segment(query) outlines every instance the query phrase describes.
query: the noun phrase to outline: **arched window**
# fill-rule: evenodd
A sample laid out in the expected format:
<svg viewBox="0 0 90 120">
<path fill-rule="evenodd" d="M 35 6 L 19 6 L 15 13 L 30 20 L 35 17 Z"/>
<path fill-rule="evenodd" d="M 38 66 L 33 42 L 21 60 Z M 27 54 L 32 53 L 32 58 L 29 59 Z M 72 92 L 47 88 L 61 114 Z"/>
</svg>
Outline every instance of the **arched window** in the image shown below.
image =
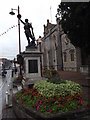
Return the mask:
<svg viewBox="0 0 90 120">
<path fill-rule="evenodd" d="M 70 55 L 71 61 L 74 61 L 74 50 L 72 50 L 74 49 L 70 50 Z"/>
<path fill-rule="evenodd" d="M 67 62 L 67 53 L 65 51 L 63 54 L 64 62 Z"/>
<path fill-rule="evenodd" d="M 53 41 L 53 45 L 54 49 L 57 49 L 56 41 L 56 37 L 53 33 L 53 38 L 52 36 Z"/>
</svg>

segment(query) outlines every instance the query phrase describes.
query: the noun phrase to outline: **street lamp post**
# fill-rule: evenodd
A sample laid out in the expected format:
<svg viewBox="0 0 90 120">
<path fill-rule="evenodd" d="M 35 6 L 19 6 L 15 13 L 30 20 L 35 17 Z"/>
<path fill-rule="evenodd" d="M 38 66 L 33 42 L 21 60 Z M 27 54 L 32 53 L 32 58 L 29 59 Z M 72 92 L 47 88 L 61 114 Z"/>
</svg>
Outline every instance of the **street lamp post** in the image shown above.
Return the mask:
<svg viewBox="0 0 90 120">
<path fill-rule="evenodd" d="M 20 35 L 20 20 L 18 18 L 18 26 L 19 38 L 19 58 L 20 70 L 20 75 L 22 75 L 21 66 L 21 48 Z M 16 14 L 12 11 L 14 10 L 18 11 L 18 15 L 20 15 L 20 9 L 18 5 L 18 9 L 11 9 L 11 12 L 9 14 L 14 15 Z"/>
</svg>

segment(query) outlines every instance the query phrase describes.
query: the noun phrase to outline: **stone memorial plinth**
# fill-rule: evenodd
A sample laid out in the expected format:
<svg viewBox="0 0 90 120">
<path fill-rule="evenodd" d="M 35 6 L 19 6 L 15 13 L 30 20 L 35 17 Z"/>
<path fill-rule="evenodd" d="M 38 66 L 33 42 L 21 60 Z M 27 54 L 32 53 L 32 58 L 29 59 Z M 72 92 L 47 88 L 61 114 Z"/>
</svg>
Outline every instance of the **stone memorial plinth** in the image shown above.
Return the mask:
<svg viewBox="0 0 90 120">
<path fill-rule="evenodd" d="M 42 54 L 39 50 L 40 49 L 36 46 L 32 47 L 34 46 L 27 46 L 26 49 L 22 54 L 22 55 L 24 59 L 24 61 L 25 75 L 23 75 L 31 81 L 29 82 L 37 80 L 41 80 L 42 79 L 41 76 L 41 69 L 42 71 L 41 67 L 41 63 L 40 58 Z"/>
</svg>

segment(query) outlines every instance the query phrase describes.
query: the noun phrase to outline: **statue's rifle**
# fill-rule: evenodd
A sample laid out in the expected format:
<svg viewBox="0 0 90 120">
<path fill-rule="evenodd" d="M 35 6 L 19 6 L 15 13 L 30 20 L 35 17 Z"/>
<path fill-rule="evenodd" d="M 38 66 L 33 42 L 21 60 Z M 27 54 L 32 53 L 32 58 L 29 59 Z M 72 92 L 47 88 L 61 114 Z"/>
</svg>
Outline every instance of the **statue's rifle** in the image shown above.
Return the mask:
<svg viewBox="0 0 90 120">
<path fill-rule="evenodd" d="M 32 33 L 34 40 L 35 38 L 35 36 L 33 30 L 33 26 L 32 29 Z"/>
</svg>

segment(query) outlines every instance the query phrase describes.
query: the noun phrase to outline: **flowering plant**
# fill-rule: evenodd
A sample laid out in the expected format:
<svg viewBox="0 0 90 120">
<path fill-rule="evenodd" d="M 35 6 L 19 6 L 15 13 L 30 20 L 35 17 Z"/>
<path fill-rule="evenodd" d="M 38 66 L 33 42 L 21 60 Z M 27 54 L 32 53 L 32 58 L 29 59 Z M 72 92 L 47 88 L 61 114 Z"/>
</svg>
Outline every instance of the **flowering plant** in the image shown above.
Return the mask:
<svg viewBox="0 0 90 120">
<path fill-rule="evenodd" d="M 34 88 L 37 88 L 37 91 L 44 96 L 48 97 L 57 96 L 63 96 L 63 97 L 68 95 L 72 95 L 71 96 L 78 93 L 81 93 L 81 86 L 78 84 L 74 82 L 68 80 L 67 79 L 65 83 L 56 84 L 48 82 L 49 81 L 45 81 L 41 80 L 43 81 L 37 81 L 39 82 L 35 83 Z"/>
<path fill-rule="evenodd" d="M 35 84 L 35 86 L 31 89 L 27 88 L 26 90 L 25 88 L 23 94 L 20 90 L 17 94 L 16 92 L 16 99 L 18 99 L 22 105 L 30 107 L 32 107 L 38 111 L 42 112 L 46 114 L 51 113 L 66 112 L 74 110 L 77 110 L 83 108 L 87 108 L 87 101 L 83 99 L 80 92 L 76 92 L 72 95 L 73 94 L 68 94 L 62 95 L 64 94 L 60 95 L 56 94 L 56 96 L 52 91 L 51 95 L 53 96 L 47 95 L 47 92 L 45 92 L 44 94 L 43 91 L 38 92 L 40 91 L 38 91 L 38 87 L 34 87 L 38 85 L 36 85 L 36 84 L 40 85 L 40 82 L 39 82 Z M 52 83 L 51 86 L 48 87 L 54 88 L 52 86 Z M 43 85 L 46 86 L 46 84 Z M 45 93 L 46 93 L 46 97 L 45 94 Z M 46 87 L 45 89 L 47 89 Z M 63 89 L 65 89 L 64 87 Z"/>
</svg>

